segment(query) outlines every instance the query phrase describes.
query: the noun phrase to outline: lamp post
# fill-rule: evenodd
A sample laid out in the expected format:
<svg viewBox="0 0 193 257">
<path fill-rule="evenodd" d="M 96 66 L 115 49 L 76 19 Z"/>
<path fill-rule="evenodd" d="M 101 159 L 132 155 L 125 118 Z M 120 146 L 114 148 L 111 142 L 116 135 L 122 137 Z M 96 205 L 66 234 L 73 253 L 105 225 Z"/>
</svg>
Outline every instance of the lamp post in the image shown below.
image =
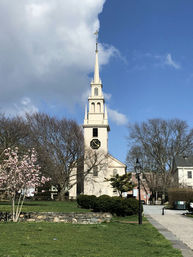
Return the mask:
<svg viewBox="0 0 193 257">
<path fill-rule="evenodd" d="M 138 219 L 138 223 L 139 225 L 142 224 L 142 216 L 141 203 L 141 199 L 140 184 L 140 180 L 141 168 L 138 158 L 136 160 L 136 164 L 135 169 L 136 175 L 138 182 L 138 190 L 139 194 L 138 192 L 139 200 L 139 204 Z"/>
</svg>

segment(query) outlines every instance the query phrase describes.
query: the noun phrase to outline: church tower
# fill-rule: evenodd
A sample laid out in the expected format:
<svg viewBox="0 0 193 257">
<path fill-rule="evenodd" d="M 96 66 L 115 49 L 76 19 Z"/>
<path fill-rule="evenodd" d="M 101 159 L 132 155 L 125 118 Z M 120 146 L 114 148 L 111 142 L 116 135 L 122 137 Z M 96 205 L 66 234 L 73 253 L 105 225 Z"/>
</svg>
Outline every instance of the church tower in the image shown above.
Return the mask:
<svg viewBox="0 0 193 257">
<path fill-rule="evenodd" d="M 98 52 L 98 44 L 96 41 L 95 61 L 94 78 L 91 83 L 90 86 L 91 90 L 90 91 L 90 95 L 88 98 L 88 112 L 87 109 L 87 105 L 86 103 L 85 112 L 85 116 L 83 128 L 84 128 L 84 133 L 85 147 L 97 150 L 98 149 L 102 150 L 103 152 L 107 154 L 108 152 L 108 133 L 110 130 L 110 128 L 108 124 L 107 109 L 105 104 L 105 100 L 103 95 L 102 88 L 103 88 L 102 83 L 100 79 L 99 73 Z"/>
<path fill-rule="evenodd" d="M 110 154 L 109 155 L 108 148 L 108 132 L 111 130 L 108 123 L 107 110 L 103 93 L 102 88 L 103 88 L 101 80 L 99 74 L 98 51 L 98 42 L 96 42 L 95 58 L 95 62 L 94 77 L 90 85 L 90 94 L 88 98 L 88 103 L 85 107 L 85 115 L 83 127 L 84 131 L 84 144 L 85 152 L 84 156 L 83 173 L 80 185 L 77 182 L 77 186 L 73 186 L 69 191 L 69 198 L 75 198 L 81 193 L 88 195 L 94 195 L 99 196 L 101 195 L 118 196 L 118 193 L 114 191 L 109 181 L 106 180 L 117 174 L 121 175 L 125 174 L 126 169 L 126 165 L 121 162 Z M 78 169 L 74 171 L 74 175 L 71 182 L 72 184 L 76 184 L 74 180 L 78 179 L 79 174 Z M 98 35 L 98 31 L 96 34 Z"/>
</svg>

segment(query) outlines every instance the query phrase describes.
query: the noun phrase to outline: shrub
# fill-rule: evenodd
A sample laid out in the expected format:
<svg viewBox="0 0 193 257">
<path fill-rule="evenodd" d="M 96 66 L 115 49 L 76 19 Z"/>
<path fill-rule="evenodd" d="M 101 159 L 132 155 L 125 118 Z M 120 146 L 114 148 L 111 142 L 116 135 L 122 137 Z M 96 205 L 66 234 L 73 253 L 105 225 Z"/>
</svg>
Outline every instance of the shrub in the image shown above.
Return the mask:
<svg viewBox="0 0 193 257">
<path fill-rule="evenodd" d="M 78 204 L 81 208 L 90 209 L 94 209 L 96 200 L 97 199 L 95 195 L 79 195 L 77 198 L 77 202 Z"/>
<path fill-rule="evenodd" d="M 174 203 L 177 201 L 184 201 L 189 202 L 192 198 L 193 200 L 193 190 L 189 188 L 172 188 L 168 190 L 169 205 L 173 207 L 174 207 Z"/>
<path fill-rule="evenodd" d="M 128 199 L 126 198 L 118 198 L 114 201 L 116 201 L 113 212 L 118 216 L 127 216 L 134 215 L 138 213 L 139 205 L 139 201 L 133 198 Z M 143 211 L 143 207 L 142 205 L 142 209 Z"/>
<path fill-rule="evenodd" d="M 101 196 L 96 199 L 95 205 L 93 210 L 96 212 L 98 211 L 101 212 L 111 212 L 112 208 L 113 210 L 114 204 L 114 199 L 111 197 L 107 195 L 103 195 Z"/>
<path fill-rule="evenodd" d="M 47 201 L 52 200 L 51 197 L 50 192 L 38 192 L 37 194 L 32 197 L 31 198 L 36 201 Z M 29 199 L 30 199 L 30 197 L 26 197 Z"/>
<path fill-rule="evenodd" d="M 28 197 L 34 200 L 41 201 L 48 201 L 53 199 L 51 199 L 50 184 L 45 184 L 44 186 L 40 187 L 38 187 L 38 191 L 36 192 L 35 193 L 33 197 Z"/>
<path fill-rule="evenodd" d="M 138 213 L 139 207 L 139 202 L 138 200 L 134 198 L 129 198 L 131 199 L 125 199 L 125 202 L 127 203 L 129 214 L 127 215 L 133 215 Z M 143 213 L 143 206 L 141 203 L 141 210 Z"/>
<path fill-rule="evenodd" d="M 80 195 L 77 199 L 78 205 L 82 207 L 82 208 L 93 209 L 93 211 L 98 212 L 109 212 L 118 216 L 125 216 L 134 215 L 138 213 L 139 203 L 139 201 L 133 198 L 128 198 L 130 199 L 118 197 L 111 197 L 107 195 L 103 195 L 99 197 L 93 196 L 84 195 Z"/>
</svg>

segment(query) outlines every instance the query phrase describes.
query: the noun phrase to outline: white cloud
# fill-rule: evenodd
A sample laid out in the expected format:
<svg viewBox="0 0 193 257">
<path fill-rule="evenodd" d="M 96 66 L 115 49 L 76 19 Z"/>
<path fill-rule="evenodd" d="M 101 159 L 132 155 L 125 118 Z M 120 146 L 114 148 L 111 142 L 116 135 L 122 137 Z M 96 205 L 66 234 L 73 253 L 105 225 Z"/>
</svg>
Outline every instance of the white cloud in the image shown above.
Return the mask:
<svg viewBox="0 0 193 257">
<path fill-rule="evenodd" d="M 112 95 L 109 93 L 105 93 L 103 92 L 104 97 L 106 101 L 109 101 L 111 99 Z"/>
<path fill-rule="evenodd" d="M 167 54 L 165 61 L 165 64 L 172 67 L 176 69 L 180 69 L 181 67 L 178 63 L 173 60 L 171 54 L 169 54 L 171 53 Z"/>
<path fill-rule="evenodd" d="M 165 55 L 149 55 L 149 57 L 152 57 L 155 61 L 155 66 L 159 66 L 164 67 L 169 66 L 175 69 L 179 69 L 181 68 L 180 64 L 179 64 L 173 60 L 171 53 L 169 53 Z"/>
<path fill-rule="evenodd" d="M 26 113 L 30 113 L 31 114 L 37 112 L 38 112 L 38 108 L 33 104 L 30 98 L 26 97 L 23 97 L 19 103 L 12 103 L 8 105 L 6 105 L 2 108 L 0 110 L 3 113 L 5 113 L 10 116 L 14 116 L 18 115 L 24 117 Z"/>
<path fill-rule="evenodd" d="M 108 110 L 109 118 L 118 125 L 126 125 L 128 124 L 128 120 L 126 116 L 127 115 L 125 115 L 121 113 L 116 110 L 115 110 L 108 108 Z"/>
<path fill-rule="evenodd" d="M 180 69 L 181 67 L 181 65 L 175 61 L 173 60 L 172 55 L 171 53 L 161 55 L 159 54 L 145 53 L 141 54 L 137 52 L 135 52 L 133 53 L 133 57 L 132 59 L 134 63 L 132 66 L 132 69 L 139 70 L 144 70 L 148 68 L 153 66 L 155 67 L 159 67 L 164 68 L 169 66 L 175 69 Z"/>
<path fill-rule="evenodd" d="M 14 105 L 22 106 L 21 99 L 25 96 L 31 99 L 31 103 L 35 103 L 36 108 L 41 108 L 41 101 L 45 102 L 49 106 L 55 105 L 72 106 L 76 103 L 81 102 L 81 95 L 87 90 L 90 79 L 87 75 L 94 70 L 94 59 L 95 37 L 93 33 L 99 28 L 99 23 L 98 16 L 102 11 L 105 0 L 83 0 L 85 1 L 75 0 L 68 1 L 60 0 L 49 1 L 45 0 L 32 0 L 28 1 L 24 0 L 4 0 L 0 2 L 0 21 L 1 25 L 0 36 L 0 106 L 0 110 L 4 110 L 15 111 Z M 114 55 L 118 55 L 118 51 L 112 46 L 99 44 L 99 60 L 101 65 L 108 63 L 110 57 Z"/>
</svg>

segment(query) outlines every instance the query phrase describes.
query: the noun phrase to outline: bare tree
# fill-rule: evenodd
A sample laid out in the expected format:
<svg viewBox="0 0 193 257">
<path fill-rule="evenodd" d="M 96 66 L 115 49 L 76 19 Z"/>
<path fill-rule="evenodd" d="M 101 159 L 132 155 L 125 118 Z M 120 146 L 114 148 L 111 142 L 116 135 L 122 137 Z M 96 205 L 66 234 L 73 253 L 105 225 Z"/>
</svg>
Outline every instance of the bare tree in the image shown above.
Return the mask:
<svg viewBox="0 0 193 257">
<path fill-rule="evenodd" d="M 62 119 L 60 120 L 54 117 L 50 117 L 49 115 L 41 113 L 37 113 L 32 115 L 27 115 L 27 121 L 31 131 L 31 135 L 32 145 L 38 153 L 38 161 L 41 167 L 42 173 L 51 178 L 50 182 L 58 189 L 58 197 L 60 200 L 64 200 L 66 194 L 68 194 L 69 190 L 78 183 L 80 192 L 83 191 L 83 181 L 86 176 L 93 171 L 93 167 L 99 167 L 99 169 L 104 166 L 104 154 L 99 151 L 87 150 L 84 149 L 84 141 L 82 128 L 73 120 Z"/>
<path fill-rule="evenodd" d="M 59 199 L 63 200 L 70 189 L 78 183 L 80 192 L 83 192 L 83 183 L 84 179 L 89 173 L 93 172 L 93 167 L 97 166 L 100 170 L 103 165 L 104 167 L 104 154 L 101 154 L 100 151 L 84 150 L 84 141 L 82 128 L 73 120 L 68 120 L 64 118 L 60 120 L 43 113 L 38 113 L 30 115 L 28 113 L 24 119 L 20 117 L 9 118 L 2 115 L 0 117 L 0 159 L 5 148 L 12 148 L 16 146 L 19 148 L 20 153 L 25 152 L 26 149 L 30 148 L 34 148 L 37 153 L 38 162 L 40 165 L 42 174 L 51 178 L 50 183 L 56 187 L 59 195 Z"/>
<path fill-rule="evenodd" d="M 73 170 L 77 168 L 78 163 L 80 162 L 83 155 L 83 135 L 82 130 L 76 122 L 72 120 L 63 119 L 59 120 L 46 114 L 41 113 L 37 113 L 32 115 L 27 115 L 27 119 L 31 132 L 33 144 L 38 153 L 39 161 L 40 165 L 42 168 L 43 172 L 51 178 L 51 183 L 56 186 L 59 194 L 59 198 L 62 200 L 64 199 L 65 195 L 71 187 L 70 179 L 73 174 Z"/>
<path fill-rule="evenodd" d="M 22 149 L 25 153 L 27 143 L 29 139 L 29 128 L 25 121 L 25 120 L 20 117 L 14 117 L 12 118 L 4 116 L 6 115 L 0 114 L 0 157 L 6 147 L 7 148 L 12 148 L 17 146 L 20 150 L 21 153 Z"/>
<path fill-rule="evenodd" d="M 167 191 L 168 187 L 170 187 L 172 183 L 172 178 L 173 166 L 175 157 L 179 156 L 192 154 L 193 150 L 193 130 L 188 128 L 187 122 L 176 119 L 168 120 L 156 119 L 152 119 L 140 124 L 134 124 L 134 126 L 129 127 L 129 144 L 130 148 L 128 152 L 127 158 L 127 162 L 128 166 L 133 167 L 135 162 L 136 158 L 141 158 L 144 171 L 144 176 L 146 179 L 149 187 L 152 192 L 161 191 L 164 195 Z"/>
</svg>

